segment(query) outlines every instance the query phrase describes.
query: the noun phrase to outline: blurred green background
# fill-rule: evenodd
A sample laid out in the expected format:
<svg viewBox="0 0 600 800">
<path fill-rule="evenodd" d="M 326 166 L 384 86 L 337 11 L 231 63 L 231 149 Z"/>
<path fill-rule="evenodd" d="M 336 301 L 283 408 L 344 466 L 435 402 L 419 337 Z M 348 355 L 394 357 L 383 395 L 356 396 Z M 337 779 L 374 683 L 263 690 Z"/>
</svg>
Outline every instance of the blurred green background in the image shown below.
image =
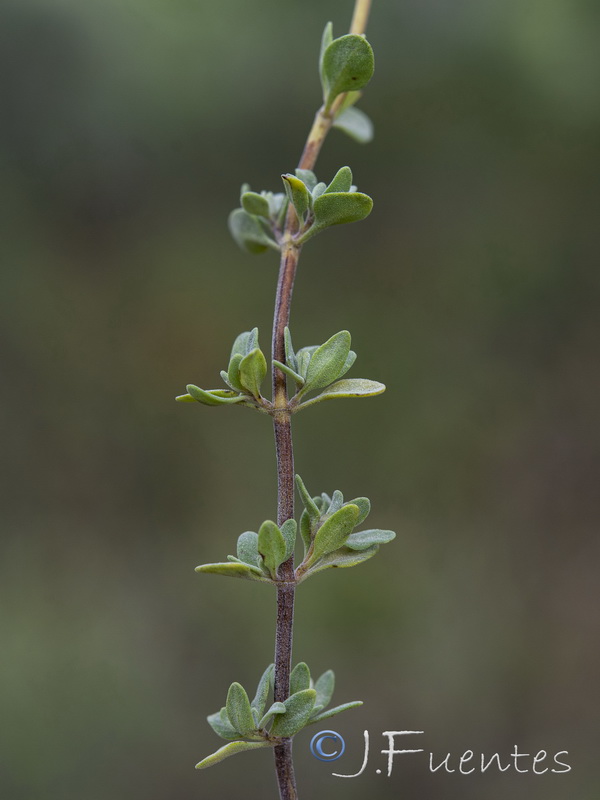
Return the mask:
<svg viewBox="0 0 600 800">
<path fill-rule="evenodd" d="M 279 174 L 294 168 L 319 97 L 316 61 L 322 25 L 331 18 L 338 36 L 348 28 L 351 0 L 262 2 L 180 0 L 4 0 L 0 5 L 0 100 L 2 430 L 4 477 L 2 481 L 0 795 L 5 800 L 142 800 L 276 796 L 270 753 L 247 754 L 200 774 L 193 765 L 220 744 L 204 717 L 220 707 L 233 679 L 253 687 L 273 651 L 274 599 L 268 588 L 193 573 L 193 566 L 231 553 L 238 534 L 275 515 L 274 453 L 269 420 L 236 408 L 177 406 L 172 400 L 188 382 L 216 386 L 235 334 L 257 324 L 268 344 L 277 264 L 273 254 L 253 258 L 236 250 L 225 225 L 242 181 L 279 191 Z M 398 530 L 398 539 L 366 566 L 311 579 L 298 592 L 295 655 L 317 671 L 337 670 L 337 702 L 361 698 L 365 707 L 331 721 L 347 740 L 347 754 L 332 766 L 310 756 L 308 731 L 296 738 L 296 766 L 302 798 L 585 799 L 598 798 L 598 490 L 599 460 L 598 288 L 599 5 L 589 0 L 406 0 L 375 4 L 369 30 L 378 69 L 360 105 L 376 122 L 376 140 L 363 148 L 333 131 L 317 169 L 326 180 L 346 162 L 376 205 L 369 221 L 328 232 L 304 248 L 291 318 L 296 345 L 317 343 L 347 326 L 360 356 L 352 374 L 386 381 L 388 393 L 374 400 L 325 404 L 298 417 L 295 430 L 297 468 L 312 489 L 372 497 L 372 526 Z M 375 775 L 386 730 L 425 730 L 417 747 L 444 754 L 569 751 L 570 774 L 430 775 L 426 755 L 399 758 L 392 778 Z M 372 757 L 365 775 L 347 782 L 330 776 L 359 769 L 364 728 L 372 734 Z"/>
</svg>

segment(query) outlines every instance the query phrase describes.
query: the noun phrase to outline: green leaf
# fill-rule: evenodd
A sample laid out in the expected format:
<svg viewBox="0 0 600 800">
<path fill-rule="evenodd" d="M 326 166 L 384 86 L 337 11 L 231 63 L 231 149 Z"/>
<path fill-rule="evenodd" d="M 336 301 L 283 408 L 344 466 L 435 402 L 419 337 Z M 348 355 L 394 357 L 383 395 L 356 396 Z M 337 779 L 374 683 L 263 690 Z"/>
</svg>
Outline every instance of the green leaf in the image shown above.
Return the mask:
<svg viewBox="0 0 600 800">
<path fill-rule="evenodd" d="M 374 545 L 378 545 L 387 543 L 393 540 L 396 536 L 395 532 L 388 530 L 373 529 L 351 534 L 346 541 L 345 546 L 356 551 L 362 551 Z"/>
<path fill-rule="evenodd" d="M 320 705 L 325 708 L 329 703 L 333 695 L 335 684 L 335 676 L 333 670 L 328 670 L 321 675 L 315 683 L 316 699 L 315 705 Z"/>
<path fill-rule="evenodd" d="M 227 718 L 223 719 L 222 708 L 221 712 L 217 712 L 207 717 L 207 721 L 212 728 L 221 738 L 228 739 L 239 739 L 241 736 L 240 732 L 235 730 Z"/>
<path fill-rule="evenodd" d="M 270 219 L 270 210 L 268 200 L 263 195 L 250 191 L 246 191 L 241 197 L 241 203 L 244 210 L 250 215 L 261 216 L 267 219 Z"/>
<path fill-rule="evenodd" d="M 319 71 L 323 92 L 324 100 L 326 95 L 326 78 L 324 72 L 324 67 L 323 63 L 324 59 L 324 55 L 327 49 L 333 40 L 332 23 L 328 22 L 325 26 L 322 36 L 319 58 Z"/>
<path fill-rule="evenodd" d="M 283 737 L 291 737 L 307 724 L 315 704 L 316 693 L 314 689 L 306 689 L 291 695 L 285 700 L 286 712 L 276 717 L 270 732 L 272 736 Z"/>
<path fill-rule="evenodd" d="M 258 217 L 247 213 L 244 209 L 240 208 L 231 212 L 228 223 L 231 234 L 234 239 L 240 248 L 254 254 L 265 252 L 269 247 L 279 251 L 279 247 L 273 239 L 269 237 L 260 223 Z"/>
<path fill-rule="evenodd" d="M 364 37 L 356 34 L 347 34 L 332 41 L 325 49 L 322 59 L 322 74 L 324 86 L 324 98 L 327 110 L 335 99 L 340 93 L 359 90 L 368 83 L 374 73 L 374 58 L 372 48 Z"/>
<path fill-rule="evenodd" d="M 329 192 L 321 195 L 314 201 L 313 209 L 315 221 L 298 241 L 303 243 L 320 231 L 337 224 L 344 224 L 361 221 L 369 215 L 373 206 L 373 200 L 367 195 L 360 192 Z"/>
<path fill-rule="evenodd" d="M 327 711 L 322 712 L 315 716 L 311 719 L 311 723 L 318 722 L 350 709 L 362 706 L 364 701 L 352 701 L 347 703 L 337 706 Z"/>
<path fill-rule="evenodd" d="M 260 569 L 260 558 L 258 550 L 258 536 L 256 532 L 246 531 L 239 536 L 237 542 L 237 556 L 241 561 Z"/>
<path fill-rule="evenodd" d="M 333 494 L 331 503 L 327 511 L 328 515 L 332 514 L 339 510 L 344 504 L 344 500 L 342 492 L 336 489 Z"/>
<path fill-rule="evenodd" d="M 284 327 L 284 340 L 286 365 L 296 372 L 298 372 L 298 365 L 292 342 L 291 333 L 288 327 Z"/>
<path fill-rule="evenodd" d="M 194 400 L 203 404 L 212 406 L 226 404 L 234 404 L 241 401 L 245 398 L 234 391 L 217 389 L 213 390 L 204 390 L 194 385 L 187 385 L 186 388 L 188 393 Z"/>
<path fill-rule="evenodd" d="M 239 364 L 240 382 L 244 388 L 257 399 L 261 398 L 260 387 L 267 373 L 267 363 L 264 355 L 259 348 L 255 348 L 245 356 Z"/>
<path fill-rule="evenodd" d="M 263 575 L 261 571 L 257 568 L 244 563 L 232 562 L 221 562 L 199 565 L 194 570 L 199 573 L 210 573 L 253 580 L 268 581 Z"/>
<path fill-rule="evenodd" d="M 241 353 L 237 353 L 231 356 L 228 368 L 227 377 L 229 383 L 233 389 L 239 392 L 243 392 L 243 387 L 240 381 L 240 364 L 244 357 Z"/>
<path fill-rule="evenodd" d="M 265 564 L 275 580 L 278 566 L 285 560 L 286 548 L 286 542 L 280 529 L 274 522 L 267 520 L 261 526 L 258 533 L 258 549 L 264 560 Z"/>
<path fill-rule="evenodd" d="M 303 181 L 310 193 L 316 185 L 318 181 L 316 176 L 314 172 L 310 170 L 300 169 L 295 169 L 295 173 L 296 177 Z"/>
<path fill-rule="evenodd" d="M 296 693 L 310 688 L 310 679 L 311 679 L 309 667 L 305 662 L 299 662 L 294 668 L 290 676 L 290 694 L 292 695 Z"/>
<path fill-rule="evenodd" d="M 306 555 L 312 540 L 312 529 L 308 512 L 305 508 L 301 514 L 300 523 L 300 531 L 304 546 L 304 554 Z"/>
<path fill-rule="evenodd" d="M 356 505 L 360 511 L 360 515 L 357 521 L 356 526 L 360 525 L 366 518 L 369 514 L 371 509 L 371 504 L 369 499 L 365 497 L 353 498 L 349 503 Z"/>
<path fill-rule="evenodd" d="M 306 380 L 306 375 L 313 353 L 318 349 L 318 345 L 301 348 L 297 353 L 298 373 Z"/>
<path fill-rule="evenodd" d="M 302 225 L 306 213 L 310 207 L 312 198 L 304 182 L 299 178 L 290 174 L 283 174 L 282 178 L 287 195 L 295 210 L 300 224 Z"/>
<path fill-rule="evenodd" d="M 348 503 L 337 511 L 325 521 L 318 530 L 313 541 L 313 552 L 309 563 L 313 563 L 318 559 L 329 553 L 338 549 L 344 545 L 346 539 L 350 534 L 356 525 L 356 521 L 360 515 L 360 511 L 358 507 Z"/>
<path fill-rule="evenodd" d="M 294 380 L 298 386 L 303 386 L 305 382 L 303 377 L 297 373 L 285 364 L 275 359 L 272 359 L 272 364 Z"/>
<path fill-rule="evenodd" d="M 281 527 L 281 532 L 286 544 L 286 548 L 285 555 L 283 560 L 285 561 L 290 558 L 294 552 L 297 533 L 297 524 L 295 519 L 288 519 Z"/>
<path fill-rule="evenodd" d="M 233 344 L 230 356 L 230 359 L 239 354 L 243 357 L 246 355 L 258 345 L 258 328 L 256 327 L 250 331 L 246 331 L 239 334 L 236 338 Z"/>
<path fill-rule="evenodd" d="M 299 475 L 295 475 L 295 480 L 299 493 L 308 515 L 311 521 L 315 521 L 319 519 L 320 515 L 319 509 L 310 495 L 307 490 L 304 483 Z"/>
<path fill-rule="evenodd" d="M 345 379 L 337 382 L 326 388 L 324 392 L 309 400 L 302 403 L 296 407 L 296 411 L 302 409 L 319 402 L 330 399 L 354 397 L 368 397 L 377 395 L 383 393 L 386 388 L 384 384 L 378 382 L 365 379 L 355 378 L 357 379 Z"/>
<path fill-rule="evenodd" d="M 233 728 L 245 736 L 256 730 L 255 723 L 252 713 L 249 698 L 244 688 L 239 683 L 235 682 L 230 685 L 227 697 L 226 706 L 227 716 Z"/>
<path fill-rule="evenodd" d="M 343 368 L 349 355 L 351 340 L 349 331 L 340 331 L 316 349 L 312 355 L 306 374 L 306 382 L 303 392 L 312 391 L 327 386 L 336 380 Z"/>
<path fill-rule="evenodd" d="M 258 724 L 259 729 L 263 729 L 275 715 L 282 714 L 286 712 L 286 708 L 284 704 L 280 702 L 274 702 L 265 714 L 260 720 Z"/>
<path fill-rule="evenodd" d="M 256 694 L 250 706 L 255 709 L 259 716 L 263 714 L 270 689 L 273 683 L 274 664 L 270 664 L 263 673 L 258 684 Z"/>
<path fill-rule="evenodd" d="M 194 397 L 193 397 L 189 394 L 183 394 L 185 395 L 176 396 L 175 400 L 178 402 L 187 403 L 193 403 L 197 402 Z"/>
<path fill-rule="evenodd" d="M 352 185 L 352 174 L 351 169 L 347 166 L 340 168 L 329 185 L 325 188 L 325 193 L 340 192 L 349 193 Z"/>
<path fill-rule="evenodd" d="M 372 557 L 378 552 L 379 546 L 375 545 L 363 551 L 355 551 L 349 548 L 343 547 L 333 552 L 326 555 L 322 558 L 307 571 L 305 577 L 307 577 L 328 568 L 347 568 L 355 566 L 367 560 Z"/>
<path fill-rule="evenodd" d="M 323 182 L 318 182 L 312 191 L 313 205 L 314 207 L 314 201 L 324 193 L 327 187 L 327 185 Z"/>
<path fill-rule="evenodd" d="M 241 752 L 272 746 L 269 742 L 265 741 L 253 742 L 237 741 L 239 742 L 232 742 L 224 746 L 214 753 L 202 760 L 196 765 L 195 769 L 203 769 L 211 766 L 231 756 Z"/>
<path fill-rule="evenodd" d="M 333 127 L 338 128 L 359 143 L 364 144 L 368 143 L 373 140 L 374 132 L 373 124 L 369 117 L 361 110 L 351 106 L 338 115 L 333 123 Z"/>
</svg>

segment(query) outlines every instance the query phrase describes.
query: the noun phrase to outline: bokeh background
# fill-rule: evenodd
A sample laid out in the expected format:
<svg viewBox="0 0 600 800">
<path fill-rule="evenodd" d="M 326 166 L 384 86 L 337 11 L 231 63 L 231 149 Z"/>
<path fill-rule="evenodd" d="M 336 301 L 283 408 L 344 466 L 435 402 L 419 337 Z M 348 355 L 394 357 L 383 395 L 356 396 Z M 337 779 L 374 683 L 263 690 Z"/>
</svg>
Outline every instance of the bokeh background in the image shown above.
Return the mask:
<svg viewBox="0 0 600 800">
<path fill-rule="evenodd" d="M 193 764 L 221 744 L 203 719 L 220 706 L 233 679 L 253 688 L 273 650 L 274 599 L 267 587 L 194 574 L 193 566 L 231 553 L 238 534 L 275 514 L 274 454 L 269 420 L 240 409 L 174 405 L 186 382 L 216 386 L 235 334 L 257 324 L 267 346 L 277 266 L 275 255 L 252 257 L 238 252 L 225 227 L 242 181 L 279 191 L 279 174 L 296 165 L 319 95 L 316 60 L 322 26 L 331 18 L 339 36 L 350 22 L 351 0 L 220 0 L 3 0 L 0 6 L 0 97 L 2 432 L 0 795 L 7 800 L 186 800 L 208 797 L 276 797 L 270 753 L 247 754 L 202 773 Z M 297 468 L 314 492 L 337 489 L 373 499 L 372 525 L 399 531 L 380 557 L 357 569 L 320 575 L 298 590 L 295 654 L 316 672 L 337 669 L 337 702 L 361 698 L 365 706 L 330 722 L 347 740 L 347 754 L 332 766 L 312 758 L 307 731 L 296 738 L 296 769 L 303 798 L 413 797 L 450 800 L 586 800 L 599 797 L 598 483 L 599 467 L 598 147 L 600 143 L 598 4 L 585 0 L 404 0 L 375 4 L 369 34 L 377 59 L 376 76 L 360 104 L 376 122 L 376 140 L 363 148 L 333 131 L 318 166 L 325 179 L 348 162 L 360 188 L 374 195 L 375 210 L 367 222 L 333 230 L 305 247 L 291 320 L 297 345 L 317 343 L 347 326 L 360 357 L 352 374 L 386 381 L 389 391 L 374 400 L 325 404 L 296 419 Z M 388 729 L 426 731 L 417 745 L 436 754 L 528 752 L 568 750 L 569 774 L 429 774 L 426 754 L 399 759 L 391 779 L 376 774 Z M 362 777 L 344 781 L 330 776 L 359 769 L 364 728 L 371 732 L 372 758 Z"/>
</svg>

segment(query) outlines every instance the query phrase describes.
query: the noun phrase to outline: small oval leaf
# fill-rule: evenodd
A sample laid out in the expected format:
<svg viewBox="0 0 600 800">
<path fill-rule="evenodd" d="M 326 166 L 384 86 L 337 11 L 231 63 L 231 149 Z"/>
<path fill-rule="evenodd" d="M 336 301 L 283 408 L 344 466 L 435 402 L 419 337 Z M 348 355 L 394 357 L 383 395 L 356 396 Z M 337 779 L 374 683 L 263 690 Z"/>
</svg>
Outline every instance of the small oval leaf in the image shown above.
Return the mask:
<svg viewBox="0 0 600 800">
<path fill-rule="evenodd" d="M 374 545 L 378 545 L 387 543 L 393 540 L 396 536 L 395 532 L 388 530 L 373 529 L 351 534 L 346 541 L 345 546 L 356 551 L 363 551 Z"/>
<path fill-rule="evenodd" d="M 334 99 L 341 93 L 360 89 L 368 83 L 374 73 L 374 57 L 372 48 L 363 35 L 347 34 L 332 41 L 325 49 L 322 59 L 322 71 L 326 109 L 330 107 Z"/>
<path fill-rule="evenodd" d="M 286 737 L 291 737 L 307 724 L 315 704 L 316 693 L 314 689 L 307 689 L 291 695 L 284 702 L 286 709 L 285 713 L 277 716 L 274 721 L 271 731 L 271 736 Z"/>
<path fill-rule="evenodd" d="M 256 729 L 254 718 L 252 714 L 249 698 L 244 688 L 237 682 L 233 682 L 230 687 L 227 695 L 226 708 L 227 716 L 232 726 L 235 730 L 240 732 L 242 736 L 246 736 Z"/>
<path fill-rule="evenodd" d="M 203 769 L 211 766 L 231 756 L 241 752 L 272 746 L 268 741 L 252 742 L 239 741 L 237 742 L 232 742 L 224 746 L 214 753 L 202 760 L 196 765 L 195 769 Z"/>
<path fill-rule="evenodd" d="M 314 562 L 325 555 L 342 547 L 355 526 L 360 513 L 359 507 L 349 504 L 342 507 L 326 520 L 316 533 L 313 543 L 313 551 L 310 560 L 310 564 Z"/>
</svg>

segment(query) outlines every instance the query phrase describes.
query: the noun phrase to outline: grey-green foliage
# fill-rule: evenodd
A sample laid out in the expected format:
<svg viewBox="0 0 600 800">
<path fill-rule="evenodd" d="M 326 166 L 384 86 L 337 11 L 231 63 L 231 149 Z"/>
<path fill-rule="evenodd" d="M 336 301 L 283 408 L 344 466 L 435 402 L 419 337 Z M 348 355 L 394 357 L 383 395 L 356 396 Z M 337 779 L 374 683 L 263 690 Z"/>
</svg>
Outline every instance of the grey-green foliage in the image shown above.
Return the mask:
<svg viewBox="0 0 600 800">
<path fill-rule="evenodd" d="M 294 353 L 290 332 L 286 328 L 286 360 L 289 374 L 296 382 L 297 391 L 291 402 L 292 410 L 299 410 L 327 399 L 374 396 L 385 391 L 385 384 L 361 378 L 340 380 L 353 365 L 356 359 L 356 353 L 351 350 L 351 334 L 347 331 L 341 331 L 335 334 L 322 345 L 305 347 Z M 306 401 L 305 396 L 315 391 L 321 392 L 315 397 Z M 294 365 L 293 372 L 290 365 Z"/>
<path fill-rule="evenodd" d="M 280 527 L 270 520 L 263 522 L 260 527 L 258 533 L 251 531 L 246 531 L 238 537 L 237 544 L 236 556 L 228 555 L 228 561 L 204 564 L 196 567 L 196 571 L 202 573 L 211 573 L 263 582 L 276 582 L 278 577 L 277 572 L 279 566 L 291 556 L 294 551 L 297 533 L 297 525 L 295 520 L 289 519 Z"/>
<path fill-rule="evenodd" d="M 361 701 L 353 701 L 325 710 L 330 703 L 333 695 L 335 680 L 333 670 L 327 670 L 314 683 L 307 663 L 301 662 L 293 668 L 290 678 L 290 696 L 283 702 L 269 702 L 269 697 L 272 693 L 274 680 L 274 665 L 270 663 L 259 680 L 254 698 L 251 702 L 242 684 L 235 682 L 229 687 L 226 703 L 219 711 L 209 715 L 207 719 L 214 732 L 229 743 L 198 763 L 195 768 L 201 769 L 211 766 L 237 753 L 262 747 L 272 747 L 280 743 L 282 739 L 293 736 L 306 726 L 320 721 L 343 711 L 363 705 Z"/>
<path fill-rule="evenodd" d="M 328 23 L 325 28 L 322 39 L 319 61 L 319 68 L 323 92 L 323 98 L 326 110 L 330 108 L 337 96 L 346 92 L 353 92 L 362 88 L 370 81 L 374 71 L 374 57 L 372 48 L 363 35 L 349 34 L 333 39 L 332 24 Z"/>
<path fill-rule="evenodd" d="M 243 404 L 261 410 L 265 410 L 266 404 L 260 390 L 266 376 L 268 369 L 266 358 L 259 346 L 258 335 L 258 328 L 238 334 L 234 342 L 227 370 L 222 370 L 220 375 L 230 389 L 216 389 L 204 390 L 190 383 L 186 388 L 188 393 L 175 398 L 180 402 L 197 402 L 207 405 Z"/>
<path fill-rule="evenodd" d="M 289 203 L 293 207 L 297 220 L 297 229 L 291 236 L 292 241 L 300 245 L 327 228 L 336 225 L 360 221 L 372 211 L 373 201 L 369 196 L 358 191 L 352 183 L 352 172 L 348 166 L 343 166 L 329 183 L 321 182 L 311 170 L 296 169 L 294 174 L 286 173 L 282 175 L 285 192 L 278 194 L 264 191 L 260 193 L 250 191 L 246 183 L 242 188 L 241 201 L 242 207 L 234 210 L 229 217 L 229 226 L 233 237 L 241 248 L 252 253 L 262 253 L 270 248 L 279 250 L 282 242 L 285 213 Z M 335 124 L 357 138 L 365 137 L 365 124 L 361 127 L 356 125 L 356 113 L 347 117 L 348 112 L 356 112 L 356 109 L 348 108 L 340 112 Z M 352 93 L 352 100 L 360 93 Z"/>
<path fill-rule="evenodd" d="M 296 571 L 297 579 L 301 580 L 326 568 L 355 566 L 373 556 L 378 550 L 380 545 L 390 541 L 396 536 L 392 530 L 371 529 L 354 533 L 354 529 L 363 523 L 370 511 L 370 501 L 363 496 L 344 503 L 343 494 L 336 490 L 331 498 L 325 494 L 318 497 L 311 497 L 300 476 L 296 476 L 297 487 L 304 506 L 299 526 L 304 545 L 304 558 Z"/>
</svg>

